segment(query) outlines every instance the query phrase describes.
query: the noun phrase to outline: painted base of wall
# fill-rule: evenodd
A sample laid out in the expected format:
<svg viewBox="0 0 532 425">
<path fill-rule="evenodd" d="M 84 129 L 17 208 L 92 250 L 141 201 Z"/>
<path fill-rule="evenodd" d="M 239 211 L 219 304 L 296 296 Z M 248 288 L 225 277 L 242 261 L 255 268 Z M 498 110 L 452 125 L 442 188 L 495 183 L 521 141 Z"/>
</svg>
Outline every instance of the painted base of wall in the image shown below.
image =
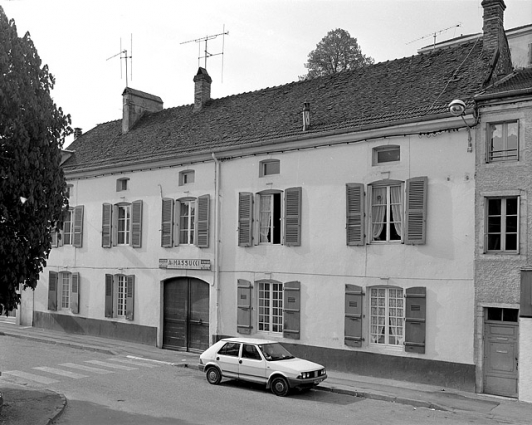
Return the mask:
<svg viewBox="0 0 532 425">
<path fill-rule="evenodd" d="M 90 319 L 76 316 L 65 315 L 34 311 L 33 324 L 34 327 L 59 331 L 67 333 L 86 335 L 109 338 L 124 341 L 156 346 L 157 336 L 157 328 L 151 327 L 105 320 Z"/>
<path fill-rule="evenodd" d="M 475 392 L 475 365 L 464 364 L 388 355 L 359 351 L 345 350 L 295 344 L 283 342 L 282 344 L 294 355 L 324 365 L 327 369 L 354 374 L 432 385 L 456 389 L 469 392 Z M 231 336 L 216 336 L 216 341 L 222 338 Z"/>
<path fill-rule="evenodd" d="M 532 318 L 520 317 L 519 322 L 519 383 L 519 400 L 531 403 L 532 401 Z"/>
</svg>

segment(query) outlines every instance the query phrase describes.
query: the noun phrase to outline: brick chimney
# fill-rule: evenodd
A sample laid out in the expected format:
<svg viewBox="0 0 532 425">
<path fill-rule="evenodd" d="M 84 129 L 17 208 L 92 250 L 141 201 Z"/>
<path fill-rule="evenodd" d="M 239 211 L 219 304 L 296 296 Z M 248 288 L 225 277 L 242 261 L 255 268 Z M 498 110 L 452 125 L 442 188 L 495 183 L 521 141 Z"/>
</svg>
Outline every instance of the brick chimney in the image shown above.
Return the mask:
<svg viewBox="0 0 532 425">
<path fill-rule="evenodd" d="M 74 140 L 75 140 L 81 136 L 82 134 L 82 129 L 78 127 L 74 128 Z"/>
<path fill-rule="evenodd" d="M 199 67 L 198 71 L 196 75 L 193 80 L 195 84 L 194 97 L 194 112 L 202 110 L 210 99 L 211 86 L 212 80 L 208 73 L 206 69 Z"/>
<path fill-rule="evenodd" d="M 512 71 L 511 55 L 504 27 L 504 11 L 506 7 L 504 0 L 483 0 L 481 4 L 484 10 L 483 21 L 483 53 L 491 62 L 492 71 L 490 78 L 496 80 Z"/>
<path fill-rule="evenodd" d="M 163 102 L 161 98 L 141 91 L 126 87 L 122 94 L 123 98 L 123 109 L 122 130 L 122 134 L 125 134 L 132 129 L 135 124 L 142 116 L 146 112 L 160 112 L 163 108 Z"/>
</svg>

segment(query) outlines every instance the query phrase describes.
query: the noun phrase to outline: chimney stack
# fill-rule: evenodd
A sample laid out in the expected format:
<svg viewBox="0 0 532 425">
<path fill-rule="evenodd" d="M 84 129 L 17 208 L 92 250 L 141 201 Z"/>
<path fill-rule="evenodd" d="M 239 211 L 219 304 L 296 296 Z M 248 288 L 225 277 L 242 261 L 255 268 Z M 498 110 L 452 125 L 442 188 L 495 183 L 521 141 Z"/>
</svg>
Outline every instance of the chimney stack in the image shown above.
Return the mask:
<svg viewBox="0 0 532 425">
<path fill-rule="evenodd" d="M 211 86 L 212 80 L 208 73 L 206 69 L 199 67 L 198 71 L 196 75 L 193 80 L 195 84 L 194 99 L 194 112 L 201 111 L 210 99 Z"/>
<path fill-rule="evenodd" d="M 136 122 L 142 117 L 145 112 L 160 112 L 163 108 L 163 102 L 161 98 L 141 91 L 126 87 L 122 94 L 123 98 L 123 109 L 122 130 L 122 134 L 125 134 L 132 129 Z"/>
<path fill-rule="evenodd" d="M 78 139 L 82 134 L 82 129 L 78 127 L 77 127 L 75 128 L 74 129 L 74 140 Z"/>
<path fill-rule="evenodd" d="M 499 49 L 505 37 L 504 27 L 503 23 L 504 17 L 504 11 L 506 8 L 504 0 L 483 0 L 481 4 L 484 10 L 483 21 L 483 51 L 492 57 Z"/>
</svg>

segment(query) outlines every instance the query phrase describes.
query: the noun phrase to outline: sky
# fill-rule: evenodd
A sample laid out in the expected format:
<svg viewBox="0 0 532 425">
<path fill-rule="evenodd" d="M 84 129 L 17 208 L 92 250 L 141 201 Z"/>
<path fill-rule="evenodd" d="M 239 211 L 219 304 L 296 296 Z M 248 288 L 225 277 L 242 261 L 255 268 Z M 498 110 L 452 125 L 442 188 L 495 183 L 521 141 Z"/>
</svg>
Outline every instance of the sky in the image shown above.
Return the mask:
<svg viewBox="0 0 532 425">
<path fill-rule="evenodd" d="M 482 32 L 482 0 L 149 0 L 0 0 L 7 17 L 15 20 L 19 37 L 29 32 L 43 63 L 47 65 L 57 81 L 51 97 L 72 119 L 72 127 L 80 127 L 84 133 L 99 124 L 122 118 L 122 93 L 126 85 L 126 60 L 120 58 L 120 51 L 127 49 L 127 86 L 161 97 L 166 108 L 192 104 L 194 95 L 193 78 L 199 66 L 205 67 L 205 41 L 195 42 L 208 37 L 207 50 L 210 55 L 206 67 L 212 79 L 211 98 L 218 98 L 290 83 L 306 73 L 305 63 L 309 54 L 329 31 L 338 28 L 348 31 L 358 41 L 363 53 L 379 62 L 415 55 L 418 49 L 432 44 L 436 33 L 436 43 L 462 35 Z M 509 29 L 532 23 L 532 0 L 505 0 L 504 26 Z M 69 136 L 65 144 L 66 149 L 74 136 Z"/>
</svg>

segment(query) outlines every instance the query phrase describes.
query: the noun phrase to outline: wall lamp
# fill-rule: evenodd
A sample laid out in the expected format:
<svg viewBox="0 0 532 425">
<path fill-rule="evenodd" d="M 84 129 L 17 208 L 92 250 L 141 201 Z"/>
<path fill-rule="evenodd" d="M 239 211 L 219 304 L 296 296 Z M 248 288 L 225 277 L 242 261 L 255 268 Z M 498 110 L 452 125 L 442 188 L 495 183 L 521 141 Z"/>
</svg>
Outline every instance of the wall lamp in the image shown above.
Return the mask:
<svg viewBox="0 0 532 425">
<path fill-rule="evenodd" d="M 454 99 L 449 105 L 449 109 L 450 113 L 454 116 L 461 117 L 463 121 L 467 128 L 468 134 L 468 143 L 467 152 L 472 152 L 472 144 L 471 127 L 467 123 L 464 117 L 466 107 L 465 102 L 459 99 Z"/>
</svg>

